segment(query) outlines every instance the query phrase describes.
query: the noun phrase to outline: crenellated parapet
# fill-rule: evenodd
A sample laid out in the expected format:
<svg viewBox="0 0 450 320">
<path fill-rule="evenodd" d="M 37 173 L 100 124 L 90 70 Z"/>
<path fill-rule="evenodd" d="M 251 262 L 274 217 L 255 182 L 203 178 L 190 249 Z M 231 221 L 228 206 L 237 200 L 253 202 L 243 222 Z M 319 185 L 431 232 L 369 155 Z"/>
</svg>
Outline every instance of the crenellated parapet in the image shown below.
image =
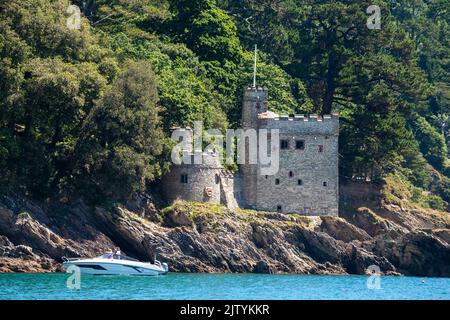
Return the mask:
<svg viewBox="0 0 450 320">
<path fill-rule="evenodd" d="M 300 114 L 290 115 L 280 115 L 269 111 L 258 114 L 258 127 L 268 129 L 279 129 L 285 132 L 308 135 L 307 134 L 319 135 L 317 134 L 330 135 L 337 135 L 339 131 L 339 115 L 335 114 L 317 115 L 313 114 L 309 115 Z"/>
<path fill-rule="evenodd" d="M 319 122 L 326 121 L 324 122 L 333 121 L 339 121 L 339 116 L 337 113 L 321 115 L 313 114 L 309 115 L 299 114 L 290 115 L 282 114 L 280 115 L 270 111 L 265 112 L 258 114 L 258 119 L 272 120 L 277 121 L 304 121 Z"/>
<path fill-rule="evenodd" d="M 268 92 L 268 88 L 266 87 L 248 87 L 244 90 L 251 92 L 265 92 L 267 94 Z"/>
<path fill-rule="evenodd" d="M 258 88 L 247 87 L 244 91 L 244 97 L 243 99 L 245 104 L 246 101 L 257 102 L 265 103 L 266 105 L 268 98 L 268 89 L 264 87 L 256 87 Z"/>
</svg>

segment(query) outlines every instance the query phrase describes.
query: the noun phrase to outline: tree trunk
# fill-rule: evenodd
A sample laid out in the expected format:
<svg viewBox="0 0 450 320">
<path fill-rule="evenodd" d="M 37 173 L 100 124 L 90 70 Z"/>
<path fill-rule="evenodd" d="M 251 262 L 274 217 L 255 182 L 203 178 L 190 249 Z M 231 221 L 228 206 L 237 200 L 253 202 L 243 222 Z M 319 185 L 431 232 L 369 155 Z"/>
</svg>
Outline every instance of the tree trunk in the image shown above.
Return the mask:
<svg viewBox="0 0 450 320">
<path fill-rule="evenodd" d="M 55 129 L 55 131 L 52 137 L 52 139 L 50 145 L 53 150 L 60 139 L 62 128 L 61 130 L 61 126 L 58 122 L 58 124 Z"/>
<path fill-rule="evenodd" d="M 328 58 L 328 67 L 326 81 L 326 89 L 323 100 L 322 114 L 331 114 L 333 101 L 335 90 L 335 78 L 337 74 L 337 60 L 335 55 L 332 51 Z"/>
<path fill-rule="evenodd" d="M 92 23 L 92 18 L 91 16 L 94 4 L 94 0 L 88 0 L 84 6 L 83 9 L 83 13 Z"/>
</svg>

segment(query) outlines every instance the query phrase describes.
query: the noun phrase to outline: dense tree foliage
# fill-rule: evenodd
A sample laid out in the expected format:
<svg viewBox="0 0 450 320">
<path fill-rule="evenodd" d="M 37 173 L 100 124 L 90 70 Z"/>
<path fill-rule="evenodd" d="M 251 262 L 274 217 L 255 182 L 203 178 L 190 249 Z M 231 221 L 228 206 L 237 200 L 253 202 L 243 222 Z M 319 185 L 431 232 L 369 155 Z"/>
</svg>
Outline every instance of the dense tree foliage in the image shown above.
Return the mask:
<svg viewBox="0 0 450 320">
<path fill-rule="evenodd" d="M 162 153 L 164 137 L 160 122 L 156 79 L 149 63 L 135 62 L 126 66 L 124 70 L 114 81 L 90 113 L 83 126 L 75 151 L 75 158 L 77 162 L 77 169 L 74 173 L 82 183 L 82 189 L 92 190 L 96 187 L 101 194 L 116 197 L 122 197 L 145 190 L 145 182 L 153 180 L 161 173 L 161 168 L 158 158 Z M 85 188 L 92 184 L 91 188 Z"/>
<path fill-rule="evenodd" d="M 37 195 L 46 196 L 52 192 L 77 192 L 122 198 L 143 190 L 148 182 L 158 179 L 166 167 L 166 137 L 172 127 L 192 125 L 195 120 L 203 120 L 207 129 L 239 125 L 243 87 L 252 83 L 253 45 L 258 43 L 258 84 L 269 88 L 269 108 L 280 113 L 323 113 L 339 112 L 341 116 L 340 169 L 341 181 L 361 178 L 376 181 L 394 170 L 414 185 L 450 200 L 450 167 L 449 163 L 450 125 L 449 33 L 448 0 L 381 1 L 331 0 L 114 0 L 11 0 L 0 3 L 0 181 L 3 188 L 19 188 Z M 381 29 L 367 28 L 367 7 L 375 4 L 381 8 Z M 66 10 L 71 3 L 79 6 L 82 16 L 80 29 L 67 28 L 67 20 L 73 12 Z"/>
</svg>

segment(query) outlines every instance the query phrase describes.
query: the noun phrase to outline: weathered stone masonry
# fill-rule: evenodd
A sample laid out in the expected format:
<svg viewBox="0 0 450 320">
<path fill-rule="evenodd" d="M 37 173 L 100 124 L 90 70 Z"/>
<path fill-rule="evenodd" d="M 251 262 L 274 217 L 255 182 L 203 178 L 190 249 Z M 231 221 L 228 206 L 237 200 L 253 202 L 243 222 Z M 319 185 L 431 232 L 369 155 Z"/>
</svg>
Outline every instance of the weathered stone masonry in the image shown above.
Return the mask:
<svg viewBox="0 0 450 320">
<path fill-rule="evenodd" d="M 262 175 L 258 164 L 245 164 L 240 166 L 240 172 L 234 175 L 223 171 L 215 154 L 204 154 L 204 164 L 197 164 L 173 166 L 172 170 L 163 179 L 163 192 L 167 200 L 171 202 L 179 199 L 209 203 L 224 204 L 230 207 L 240 206 L 257 210 L 276 211 L 309 215 L 338 215 L 338 149 L 339 119 L 337 115 L 311 116 L 297 115 L 292 116 L 275 114 L 267 109 L 268 90 L 264 88 L 247 88 L 244 93 L 242 116 L 242 129 L 268 129 L 279 129 L 280 146 L 279 171 L 274 175 Z"/>
<path fill-rule="evenodd" d="M 164 176 L 163 181 L 163 195 L 167 201 L 172 202 L 179 200 L 185 200 L 216 204 L 221 203 L 221 196 L 220 177 L 223 171 L 218 157 L 214 154 L 205 153 L 203 156 L 203 164 L 194 164 L 193 160 L 188 164 L 174 165 L 169 173 Z"/>
<path fill-rule="evenodd" d="M 279 129 L 280 135 L 280 141 L 284 141 L 285 149 L 280 150 L 280 161 L 278 173 L 272 176 L 264 176 L 258 172 L 257 177 L 256 204 L 255 209 L 262 210 L 303 213 L 309 215 L 338 215 L 338 116 L 324 116 L 323 118 L 314 116 L 306 117 L 301 116 L 293 117 L 274 117 L 259 119 L 258 128 Z"/>
</svg>

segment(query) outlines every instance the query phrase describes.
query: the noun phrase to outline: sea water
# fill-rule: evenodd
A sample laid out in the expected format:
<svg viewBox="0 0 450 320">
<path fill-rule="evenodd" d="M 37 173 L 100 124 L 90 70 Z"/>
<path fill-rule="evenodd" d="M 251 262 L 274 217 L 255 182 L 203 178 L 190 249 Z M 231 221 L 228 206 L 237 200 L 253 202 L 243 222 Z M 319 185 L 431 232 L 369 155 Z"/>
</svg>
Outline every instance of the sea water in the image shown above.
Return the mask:
<svg viewBox="0 0 450 320">
<path fill-rule="evenodd" d="M 359 299 L 379 300 L 402 299 L 429 299 L 450 300 L 450 278 L 436 278 L 393 276 L 382 276 L 378 278 L 352 275 L 274 275 L 252 274 L 202 274 L 170 273 L 163 276 L 145 277 L 123 276 L 93 276 L 83 275 L 75 281 L 72 274 L 9 274 L 0 274 L 0 300 L 9 299 L 38 299 L 42 300 L 53 299 L 97 299 L 143 299 L 147 300 L 176 299 L 204 299 L 208 300 L 223 299 L 260 299 L 279 300 L 302 299 L 329 299 L 336 300 Z"/>
</svg>

